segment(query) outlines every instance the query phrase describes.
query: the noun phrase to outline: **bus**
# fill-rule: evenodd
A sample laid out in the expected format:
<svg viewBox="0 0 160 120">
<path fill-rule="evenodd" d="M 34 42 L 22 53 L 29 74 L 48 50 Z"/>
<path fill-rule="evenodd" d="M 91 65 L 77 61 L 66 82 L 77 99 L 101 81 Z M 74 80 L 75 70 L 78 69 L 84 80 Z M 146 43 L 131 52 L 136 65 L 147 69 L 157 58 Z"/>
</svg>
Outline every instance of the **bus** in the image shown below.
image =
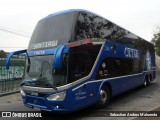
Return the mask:
<svg viewBox="0 0 160 120">
<path fill-rule="evenodd" d="M 100 108 L 105 107 L 112 97 L 131 89 L 141 86 L 148 86 L 156 77 L 155 55 L 154 46 L 149 42 L 117 25 L 114 23 L 96 14 L 86 10 L 75 9 L 58 12 L 50 15 L 40 20 L 36 26 L 31 38 L 27 49 L 12 52 L 7 56 L 6 67 L 9 70 L 10 63 L 10 59 L 13 55 L 22 54 L 26 54 L 26 63 L 25 76 L 21 86 L 20 92 L 21 92 L 23 101 L 25 106 L 43 111 L 62 112 L 71 112 L 79 110 L 88 106 L 95 105 Z"/>
</svg>

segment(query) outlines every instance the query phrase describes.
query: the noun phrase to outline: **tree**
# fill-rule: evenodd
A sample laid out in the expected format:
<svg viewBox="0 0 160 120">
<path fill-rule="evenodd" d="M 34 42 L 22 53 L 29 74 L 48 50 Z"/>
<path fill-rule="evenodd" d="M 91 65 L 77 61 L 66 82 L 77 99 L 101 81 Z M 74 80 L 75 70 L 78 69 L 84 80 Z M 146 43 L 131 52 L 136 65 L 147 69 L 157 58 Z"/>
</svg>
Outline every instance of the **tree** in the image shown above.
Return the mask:
<svg viewBox="0 0 160 120">
<path fill-rule="evenodd" d="M 153 36 L 154 36 L 152 40 L 150 41 L 154 44 L 157 55 L 160 56 L 160 27 L 157 27 L 156 31 Z"/>
</svg>

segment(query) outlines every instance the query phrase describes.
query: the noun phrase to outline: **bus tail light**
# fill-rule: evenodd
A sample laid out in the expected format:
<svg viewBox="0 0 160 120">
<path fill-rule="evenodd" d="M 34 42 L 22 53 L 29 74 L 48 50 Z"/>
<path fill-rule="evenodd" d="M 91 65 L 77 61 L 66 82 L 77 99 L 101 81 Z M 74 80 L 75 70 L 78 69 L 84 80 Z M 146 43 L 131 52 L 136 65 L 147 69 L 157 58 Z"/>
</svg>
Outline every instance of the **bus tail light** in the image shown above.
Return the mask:
<svg viewBox="0 0 160 120">
<path fill-rule="evenodd" d="M 65 96 L 66 96 L 66 92 L 63 92 L 55 94 L 49 96 L 49 97 L 46 98 L 49 100 L 64 100 Z"/>
</svg>

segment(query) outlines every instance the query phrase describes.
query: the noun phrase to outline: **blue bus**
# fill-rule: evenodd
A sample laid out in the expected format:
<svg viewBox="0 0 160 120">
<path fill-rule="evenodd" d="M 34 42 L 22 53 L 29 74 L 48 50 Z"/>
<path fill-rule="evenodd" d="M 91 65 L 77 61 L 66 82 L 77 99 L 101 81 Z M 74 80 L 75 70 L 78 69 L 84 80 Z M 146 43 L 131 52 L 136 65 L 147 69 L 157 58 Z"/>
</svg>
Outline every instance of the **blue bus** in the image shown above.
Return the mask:
<svg viewBox="0 0 160 120">
<path fill-rule="evenodd" d="M 10 62 L 10 58 L 14 55 L 25 53 L 26 55 L 26 63 L 25 76 L 23 81 L 21 84 L 21 92 L 24 104 L 26 106 L 34 109 L 38 109 L 44 111 L 72 112 L 95 104 L 100 108 L 105 107 L 109 100 L 114 96 L 139 86 L 148 86 L 156 77 L 155 53 L 154 46 L 150 43 L 110 21 L 94 13 L 84 10 L 74 9 L 72 10 L 68 10 L 52 14 L 40 20 L 35 28 L 29 43 L 28 49 L 12 52 L 7 56 L 6 67 L 9 70 Z"/>
</svg>

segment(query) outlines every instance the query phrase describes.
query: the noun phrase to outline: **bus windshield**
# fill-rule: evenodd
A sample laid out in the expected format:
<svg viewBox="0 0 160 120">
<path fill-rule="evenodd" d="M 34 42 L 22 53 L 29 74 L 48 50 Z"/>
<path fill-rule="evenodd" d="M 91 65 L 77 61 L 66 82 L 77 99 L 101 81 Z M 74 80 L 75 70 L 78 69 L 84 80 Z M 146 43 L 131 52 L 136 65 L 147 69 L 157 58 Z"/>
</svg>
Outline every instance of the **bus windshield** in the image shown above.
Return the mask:
<svg viewBox="0 0 160 120">
<path fill-rule="evenodd" d="M 43 19 L 39 21 L 32 35 L 29 45 L 28 49 L 29 51 L 43 49 L 51 48 L 55 48 L 59 45 L 66 43 L 68 43 L 68 42 L 71 38 L 73 23 L 75 16 L 75 12 L 72 12 L 70 13 L 58 15 L 51 15 L 46 18 Z"/>
<path fill-rule="evenodd" d="M 39 56 L 29 57 L 28 58 L 26 65 L 26 75 L 24 80 L 24 84 L 29 86 L 40 87 L 55 87 L 66 84 L 66 71 L 68 71 L 64 68 L 61 70 L 54 70 L 52 66 L 53 66 L 53 62 L 54 56 L 52 55 L 47 55 L 43 56 Z"/>
</svg>

